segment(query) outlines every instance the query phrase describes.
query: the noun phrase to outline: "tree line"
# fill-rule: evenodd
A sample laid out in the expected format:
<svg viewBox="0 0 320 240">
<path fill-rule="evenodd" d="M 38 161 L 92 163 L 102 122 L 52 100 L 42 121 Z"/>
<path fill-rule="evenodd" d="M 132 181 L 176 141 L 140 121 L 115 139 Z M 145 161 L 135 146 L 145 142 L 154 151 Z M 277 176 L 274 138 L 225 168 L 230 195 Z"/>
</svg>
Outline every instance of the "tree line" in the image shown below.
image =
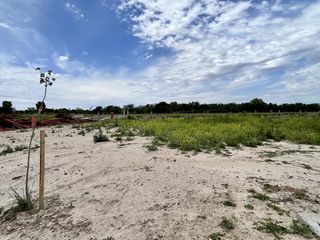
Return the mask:
<svg viewBox="0 0 320 240">
<path fill-rule="evenodd" d="M 46 108 L 45 103 L 43 111 L 47 113 L 57 113 L 92 114 L 109 114 L 112 112 L 115 114 L 121 114 L 124 110 L 130 114 L 171 113 L 220 113 L 263 112 L 316 112 L 320 111 L 320 104 L 318 103 L 307 104 L 301 103 L 287 103 L 281 104 L 265 103 L 262 99 L 254 98 L 250 102 L 240 103 L 233 103 L 221 104 L 223 103 L 201 104 L 198 102 L 182 103 L 172 102 L 168 103 L 163 101 L 155 104 L 149 104 L 136 106 L 132 104 L 129 104 L 122 107 L 111 105 L 105 107 L 101 106 L 98 106 L 94 108 L 86 109 L 77 108 L 73 109 L 62 108 L 58 109 Z M 31 107 L 25 110 L 15 111 L 10 101 L 3 101 L 0 110 L 0 114 L 8 114 L 13 112 L 24 113 L 35 113 L 40 106 L 39 102 L 35 104 L 35 107 Z"/>
</svg>

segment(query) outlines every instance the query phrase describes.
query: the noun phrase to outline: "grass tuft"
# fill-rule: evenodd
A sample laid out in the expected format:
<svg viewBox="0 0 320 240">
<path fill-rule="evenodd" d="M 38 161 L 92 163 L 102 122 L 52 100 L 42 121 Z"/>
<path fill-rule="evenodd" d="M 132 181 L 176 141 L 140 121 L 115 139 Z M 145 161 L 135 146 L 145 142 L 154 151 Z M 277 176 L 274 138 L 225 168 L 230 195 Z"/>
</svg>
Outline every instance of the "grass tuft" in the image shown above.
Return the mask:
<svg viewBox="0 0 320 240">
<path fill-rule="evenodd" d="M 13 147 L 12 149 L 8 144 L 6 147 L 6 149 L 5 149 L 0 152 L 0 156 L 5 155 L 11 153 L 15 152 L 14 151 Z"/>
<path fill-rule="evenodd" d="M 216 232 L 211 234 L 210 233 L 209 238 L 211 240 L 222 240 L 222 238 L 220 238 L 224 236 L 225 235 L 218 232 Z"/>
<path fill-rule="evenodd" d="M 15 205 L 14 210 L 19 212 L 22 211 L 27 211 L 33 209 L 34 205 L 31 197 L 31 193 L 29 193 L 29 198 L 28 198 L 25 196 L 21 195 L 15 190 L 11 187 L 12 192 L 13 190 L 14 203 Z"/>
<path fill-rule="evenodd" d="M 235 219 L 234 217 L 230 218 L 223 217 L 223 219 L 219 225 L 220 226 L 225 230 L 229 231 L 234 229 L 235 227 Z"/>
<path fill-rule="evenodd" d="M 314 233 L 304 224 L 301 223 L 297 220 L 293 220 L 292 224 L 290 225 L 290 229 L 292 234 L 299 235 L 307 239 L 312 239 L 314 237 Z"/>
<path fill-rule="evenodd" d="M 254 210 L 254 206 L 251 204 L 247 204 L 243 206 L 245 207 L 245 208 L 250 210 Z"/>
<path fill-rule="evenodd" d="M 99 133 L 96 133 L 93 137 L 94 143 L 103 142 L 110 141 L 107 135 L 103 134 L 103 132 L 100 128 L 98 132 Z"/>
<path fill-rule="evenodd" d="M 229 200 L 225 201 L 223 203 L 224 206 L 232 207 L 236 207 L 236 204 L 233 202 Z"/>
<path fill-rule="evenodd" d="M 256 192 L 254 189 L 249 189 L 248 192 L 252 194 L 251 197 L 257 199 L 261 201 L 267 201 L 271 200 L 271 198 L 265 194 Z"/>
<path fill-rule="evenodd" d="M 281 215 L 285 214 L 289 216 L 289 212 L 271 203 L 267 203 L 267 206 L 272 209 L 276 211 L 279 215 Z"/>
<path fill-rule="evenodd" d="M 271 218 L 267 219 L 264 219 L 266 220 L 255 223 L 258 225 L 256 229 L 259 231 L 272 234 L 276 239 L 281 239 L 280 235 L 290 233 L 288 229 L 280 224 L 281 222 L 276 220 L 270 219 Z"/>
</svg>

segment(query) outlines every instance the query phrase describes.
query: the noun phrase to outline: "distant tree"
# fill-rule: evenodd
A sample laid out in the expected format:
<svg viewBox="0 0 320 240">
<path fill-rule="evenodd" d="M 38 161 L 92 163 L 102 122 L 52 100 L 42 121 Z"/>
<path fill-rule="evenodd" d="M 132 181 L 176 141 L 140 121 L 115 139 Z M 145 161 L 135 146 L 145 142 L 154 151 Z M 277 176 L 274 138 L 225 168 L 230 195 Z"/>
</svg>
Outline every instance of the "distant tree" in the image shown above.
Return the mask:
<svg viewBox="0 0 320 240">
<path fill-rule="evenodd" d="M 124 107 L 123 108 L 127 110 L 127 112 L 128 110 L 130 114 L 135 113 L 134 104 L 127 104 L 129 105 L 124 105 Z"/>
<path fill-rule="evenodd" d="M 38 101 L 36 104 L 36 108 L 38 112 L 42 114 L 42 112 L 43 114 L 46 108 L 46 104 L 44 102 Z M 41 110 L 40 108 L 41 106 Z"/>
<path fill-rule="evenodd" d="M 98 106 L 92 111 L 96 114 L 98 114 L 102 113 L 103 107 L 102 106 Z"/>
<path fill-rule="evenodd" d="M 13 110 L 11 101 L 4 101 L 2 102 L 2 106 L 1 110 L 2 108 L 2 113 L 9 114 L 7 113 L 12 113 Z"/>
<path fill-rule="evenodd" d="M 252 105 L 253 111 L 263 112 L 267 110 L 268 106 L 263 100 L 258 98 L 255 98 L 251 100 L 250 103 Z"/>
<path fill-rule="evenodd" d="M 170 105 L 168 103 L 164 102 L 159 102 L 161 103 L 156 104 L 154 110 L 157 113 L 170 113 Z"/>
</svg>

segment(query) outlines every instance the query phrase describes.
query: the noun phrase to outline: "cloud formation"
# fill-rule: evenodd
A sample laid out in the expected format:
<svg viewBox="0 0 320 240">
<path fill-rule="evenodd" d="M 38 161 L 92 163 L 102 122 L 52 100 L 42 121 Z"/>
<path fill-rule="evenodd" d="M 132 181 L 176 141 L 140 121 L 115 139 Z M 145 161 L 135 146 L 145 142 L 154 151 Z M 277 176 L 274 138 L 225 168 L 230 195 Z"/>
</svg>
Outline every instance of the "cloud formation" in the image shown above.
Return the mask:
<svg viewBox="0 0 320 240">
<path fill-rule="evenodd" d="M 57 79 L 48 96 L 48 107 L 84 107 L 113 104 L 120 105 L 131 103 L 138 104 L 152 103 L 163 101 L 238 102 L 248 101 L 256 96 L 268 102 L 320 102 L 319 94 L 320 90 L 320 0 L 299 1 L 287 0 L 254 1 L 208 0 L 135 0 L 101 1 L 99 8 L 102 14 L 110 7 L 108 14 L 117 14 L 119 22 L 126 25 L 130 34 L 141 41 L 139 45 L 131 40 L 122 39 L 125 35 L 112 39 L 114 33 L 119 30 L 113 21 L 108 22 L 110 30 L 106 36 L 111 39 L 112 46 L 104 45 L 105 41 L 92 27 L 101 24 L 100 18 L 79 2 L 71 1 L 66 2 L 31 0 L 26 3 L 16 0 L 0 1 L 0 100 L 12 100 L 14 105 L 19 109 L 33 106 L 41 96 L 42 89 L 38 82 L 38 75 L 33 69 L 38 66 L 45 70 L 52 69 L 57 73 Z M 115 56 L 105 50 L 113 48 L 120 49 L 127 43 L 132 44 L 132 51 L 137 59 Z M 55 29 L 57 20 L 57 25 L 70 21 L 64 31 L 73 31 L 69 36 L 69 41 L 79 48 L 65 44 L 65 33 L 59 28 Z M 90 28 L 85 28 L 87 16 L 90 16 Z M 49 22 L 53 33 L 44 30 Z M 50 18 L 51 9 L 60 8 Z M 92 44 L 94 38 L 99 38 L 96 45 Z M 84 39 L 82 46 L 78 41 L 79 38 Z M 115 59 L 122 64 L 113 65 Z M 109 56 L 109 60 L 104 61 L 104 56 Z"/>
<path fill-rule="evenodd" d="M 320 89 L 319 70 L 317 66 L 319 59 L 313 55 L 320 53 L 320 43 L 318 39 L 320 32 L 320 1 L 264 1 L 257 3 L 250 1 L 186 0 L 177 1 L 161 0 L 123 0 L 118 9 L 120 15 L 126 17 L 131 26 L 132 33 L 143 42 L 155 48 L 160 47 L 172 49 L 173 57 L 169 58 L 162 64 L 158 64 L 158 70 L 154 80 L 150 79 L 149 83 L 155 90 L 154 95 L 172 97 L 177 95 L 196 96 L 206 101 L 218 101 L 214 96 L 223 93 L 232 97 L 234 91 L 259 85 L 263 87 L 272 86 L 274 81 L 281 81 L 276 87 L 283 87 L 282 92 L 290 95 L 287 100 L 294 101 L 294 93 L 298 94 L 297 101 L 301 101 L 301 96 Z M 272 100 L 272 93 L 275 89 L 268 87 L 268 90 L 256 92 Z M 293 81 L 304 87 L 298 88 L 294 91 L 290 85 Z M 310 100 L 319 101 L 319 97 L 313 94 Z M 313 69 L 312 75 L 305 74 L 309 68 Z M 308 65 L 302 65 L 300 61 L 307 61 Z"/>
<path fill-rule="evenodd" d="M 79 8 L 76 4 L 69 1 L 65 5 L 66 10 L 72 14 L 74 18 L 78 21 L 82 20 L 83 21 L 88 21 L 88 20 L 85 16 L 81 8 Z"/>
</svg>

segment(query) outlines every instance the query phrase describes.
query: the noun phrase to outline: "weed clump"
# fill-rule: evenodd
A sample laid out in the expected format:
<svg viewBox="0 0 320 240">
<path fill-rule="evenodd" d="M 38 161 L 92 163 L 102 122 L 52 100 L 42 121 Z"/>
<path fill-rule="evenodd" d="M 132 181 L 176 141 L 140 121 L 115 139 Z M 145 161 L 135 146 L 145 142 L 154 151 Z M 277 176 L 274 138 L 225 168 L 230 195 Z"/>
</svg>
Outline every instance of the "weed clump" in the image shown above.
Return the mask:
<svg viewBox="0 0 320 240">
<path fill-rule="evenodd" d="M 275 220 L 272 219 L 268 218 L 270 219 L 265 219 L 265 221 L 261 221 L 256 223 L 258 225 L 256 229 L 259 231 L 267 233 L 271 233 L 276 239 L 281 239 L 280 235 L 286 234 L 291 232 L 287 229 L 287 228 L 279 224 L 282 222 Z"/>
<path fill-rule="evenodd" d="M 86 132 L 84 129 L 81 129 L 78 133 L 78 135 L 85 136 Z"/>
<path fill-rule="evenodd" d="M 209 239 L 212 240 L 222 240 L 222 238 L 220 238 L 224 236 L 225 235 L 218 232 L 215 233 L 213 233 L 209 235 Z"/>
<path fill-rule="evenodd" d="M 284 214 L 289 215 L 289 212 L 279 207 L 278 206 L 271 203 L 267 203 L 267 206 L 272 209 L 276 211 L 279 215 L 283 215 Z"/>
<path fill-rule="evenodd" d="M 236 207 L 236 204 L 233 202 L 229 200 L 225 201 L 223 203 L 224 206 L 232 207 Z"/>
<path fill-rule="evenodd" d="M 224 229 L 228 231 L 229 231 L 235 228 L 235 219 L 234 217 L 230 218 L 223 217 L 223 219 L 219 225 L 220 226 Z"/>
<path fill-rule="evenodd" d="M 98 132 L 99 133 L 96 133 L 93 137 L 94 143 L 103 142 L 110 141 L 107 135 L 103 134 L 103 132 L 100 128 Z"/>
<path fill-rule="evenodd" d="M 256 192 L 254 189 L 249 189 L 248 192 L 252 194 L 251 197 L 257 199 L 261 201 L 266 201 L 271 200 L 271 198 L 265 194 Z"/>
<path fill-rule="evenodd" d="M 22 211 L 27 211 L 33 209 L 34 205 L 34 204 L 31 197 L 31 193 L 28 194 L 28 197 L 21 195 L 15 190 L 11 187 L 12 192 L 13 190 L 14 203 L 15 205 L 14 210 L 19 212 Z"/>
<path fill-rule="evenodd" d="M 290 229 L 292 234 L 299 235 L 307 239 L 312 239 L 314 237 L 314 233 L 304 224 L 301 223 L 297 220 L 293 220 L 292 224 L 290 225 Z"/>
<path fill-rule="evenodd" d="M 24 145 L 19 145 L 15 147 L 15 151 L 22 151 L 28 149 L 28 147 Z"/>
<path fill-rule="evenodd" d="M 255 209 L 253 208 L 255 207 L 251 204 L 248 204 L 244 205 L 245 208 L 251 210 Z"/>
<path fill-rule="evenodd" d="M 7 149 L 5 149 L 0 152 L 0 156 L 7 155 L 5 154 L 13 153 L 14 152 L 13 148 L 11 148 L 8 144 L 6 148 Z"/>
<path fill-rule="evenodd" d="M 308 170 L 312 170 L 313 169 L 310 165 L 306 164 L 302 164 L 303 167 Z"/>
<path fill-rule="evenodd" d="M 261 221 L 254 224 L 258 225 L 256 229 L 263 232 L 270 233 L 277 239 L 282 239 L 280 235 L 286 234 L 290 234 L 299 235 L 307 239 L 312 239 L 314 236 L 313 232 L 305 225 L 301 223 L 297 220 L 293 220 L 292 223 L 289 228 L 287 228 L 281 225 L 282 222 L 275 220 L 268 218 L 270 219 L 264 219 L 264 221 Z"/>
</svg>

